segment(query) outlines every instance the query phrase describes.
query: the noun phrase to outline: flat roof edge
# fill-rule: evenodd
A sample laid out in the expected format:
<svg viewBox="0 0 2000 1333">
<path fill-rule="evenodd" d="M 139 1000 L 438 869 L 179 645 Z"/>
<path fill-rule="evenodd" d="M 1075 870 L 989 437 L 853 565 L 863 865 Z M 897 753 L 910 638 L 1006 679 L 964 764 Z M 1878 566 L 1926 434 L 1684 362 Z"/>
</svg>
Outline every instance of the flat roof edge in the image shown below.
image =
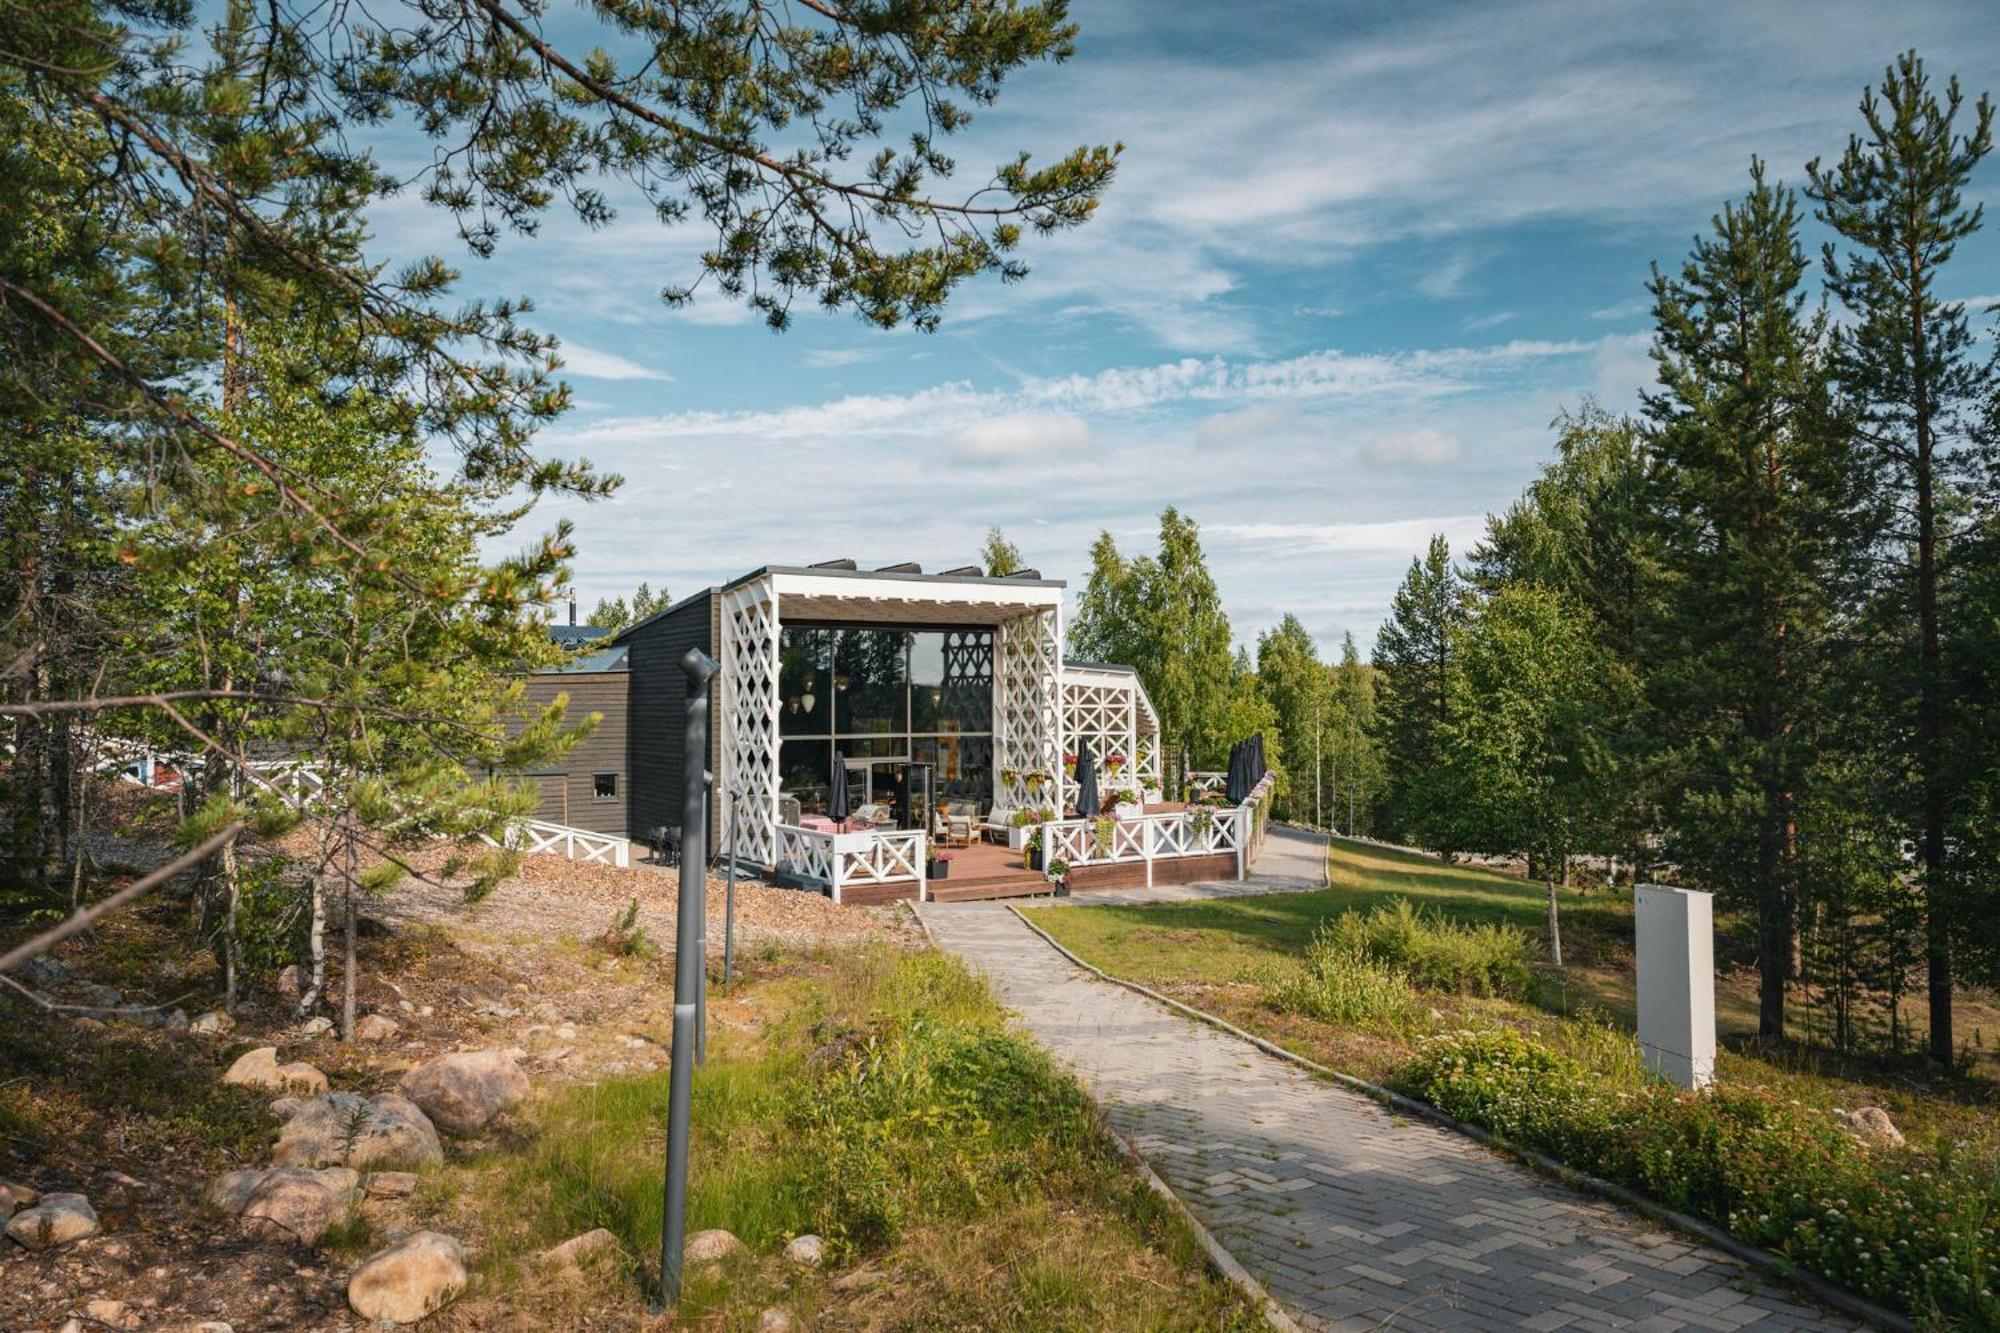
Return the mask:
<svg viewBox="0 0 2000 1333">
<path fill-rule="evenodd" d="M 766 565 L 738 577 L 723 585 L 726 590 L 768 575 L 788 575 L 876 581 L 919 582 L 944 585 L 963 584 L 997 587 L 1066 588 L 1066 582 L 1058 579 L 1032 579 L 1007 576 L 897 573 L 883 570 L 850 570 L 788 565 Z"/>
</svg>

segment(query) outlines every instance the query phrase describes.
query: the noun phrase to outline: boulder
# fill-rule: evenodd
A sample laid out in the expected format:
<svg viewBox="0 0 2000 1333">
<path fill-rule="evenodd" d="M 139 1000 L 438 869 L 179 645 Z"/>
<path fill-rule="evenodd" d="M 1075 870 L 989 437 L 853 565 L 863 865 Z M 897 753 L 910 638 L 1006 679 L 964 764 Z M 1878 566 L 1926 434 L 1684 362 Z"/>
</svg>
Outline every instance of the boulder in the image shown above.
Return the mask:
<svg viewBox="0 0 2000 1333">
<path fill-rule="evenodd" d="M 265 1046 L 252 1049 L 238 1058 L 223 1076 L 224 1083 L 315 1095 L 326 1092 L 328 1085 L 324 1074 L 312 1065 L 302 1062 L 278 1064 L 276 1047 Z"/>
<path fill-rule="evenodd" d="M 526 1097 L 530 1086 L 527 1077 L 504 1051 L 485 1050 L 450 1054 L 432 1060 L 406 1073 L 400 1081 L 398 1088 L 448 1133 L 466 1135 L 480 1133 L 496 1118 L 514 1108 Z"/>
<path fill-rule="evenodd" d="M 265 1172 L 249 1195 L 240 1212 L 244 1231 L 251 1237 L 310 1245 L 318 1241 L 327 1229 L 347 1218 L 358 1174 L 344 1167 L 319 1171 L 282 1167 Z"/>
<path fill-rule="evenodd" d="M 276 989 L 279 995 L 287 999 L 296 1000 L 304 994 L 306 974 L 303 968 L 296 964 L 291 964 L 280 970 L 276 980 Z"/>
<path fill-rule="evenodd" d="M 184 1009 L 176 1008 L 168 1015 L 164 1025 L 165 1029 L 170 1032 L 181 1033 L 190 1031 L 191 1023 Z"/>
<path fill-rule="evenodd" d="M 287 1095 L 273 1100 L 269 1105 L 270 1112 L 282 1121 L 287 1120 L 305 1104 L 305 1098 Z"/>
<path fill-rule="evenodd" d="M 1878 1107 L 1869 1106 L 1850 1111 L 1837 1111 L 1836 1116 L 1849 1134 L 1864 1145 L 1870 1147 L 1902 1147 L 1906 1140 L 1886 1111 Z"/>
<path fill-rule="evenodd" d="M 269 1173 L 267 1169 L 240 1169 L 226 1172 L 212 1180 L 204 1191 L 204 1198 L 219 1210 L 231 1216 L 239 1215 L 257 1187 Z"/>
<path fill-rule="evenodd" d="M 43 953 L 16 968 L 16 977 L 27 985 L 45 989 L 63 986 L 72 980 L 72 973 L 66 965 Z"/>
<path fill-rule="evenodd" d="M 124 995 L 118 988 L 94 982 L 86 982 L 79 987 L 84 1003 L 98 1008 L 111 1009 L 121 1006 L 124 1002 Z"/>
<path fill-rule="evenodd" d="M 364 1191 L 370 1198 L 400 1198 L 413 1194 L 419 1183 L 419 1178 L 415 1173 L 398 1171 L 380 1171 L 369 1173 L 362 1181 Z"/>
<path fill-rule="evenodd" d="M 371 1042 L 381 1042 L 393 1039 L 400 1032 L 400 1025 L 392 1018 L 384 1014 L 372 1013 L 361 1017 L 356 1023 L 354 1033 L 356 1040 Z"/>
<path fill-rule="evenodd" d="M 34 1205 L 39 1197 L 38 1192 L 30 1187 L 9 1182 L 0 1182 L 0 1221 L 5 1221 L 21 1209 Z"/>
<path fill-rule="evenodd" d="M 604 1228 L 598 1228 L 569 1239 L 539 1253 L 536 1257 L 540 1262 L 569 1273 L 578 1273 L 587 1265 L 607 1259 L 622 1253 L 622 1245 L 614 1233 Z"/>
<path fill-rule="evenodd" d="M 822 1266 L 825 1258 L 825 1242 L 820 1236 L 813 1234 L 803 1234 L 793 1239 L 784 1247 L 783 1256 L 789 1262 L 800 1267 L 815 1268 Z"/>
<path fill-rule="evenodd" d="M 35 1205 L 18 1211 L 7 1223 L 5 1234 L 32 1250 L 48 1250 L 99 1234 L 103 1227 L 85 1195 L 74 1193 L 54 1193 L 42 1196 Z"/>
<path fill-rule="evenodd" d="M 790 1333 L 798 1326 L 790 1311 L 782 1307 L 768 1307 L 760 1312 L 756 1326 L 757 1333 Z"/>
<path fill-rule="evenodd" d="M 311 1019 L 301 1025 L 301 1033 L 308 1038 L 315 1038 L 332 1030 L 334 1026 L 333 1020 L 324 1016 L 319 1016 Z"/>
<path fill-rule="evenodd" d="M 718 1228 L 699 1231 L 688 1237 L 685 1244 L 684 1255 L 685 1262 L 692 1263 L 718 1262 L 744 1252 L 747 1248 L 741 1240 L 728 1230 Z"/>
<path fill-rule="evenodd" d="M 285 1123 L 272 1154 L 277 1165 L 312 1167 L 342 1165 L 362 1170 L 415 1170 L 442 1162 L 443 1156 L 436 1130 L 421 1109 L 397 1094 L 382 1094 L 365 1099 L 355 1093 L 337 1092 L 316 1097 L 302 1105 Z"/>
<path fill-rule="evenodd" d="M 349 1305 L 364 1319 L 413 1324 L 445 1306 L 465 1288 L 467 1277 L 464 1251 L 459 1242 L 450 1236 L 427 1230 L 414 1233 L 365 1261 L 350 1278 L 347 1294 Z"/>
<path fill-rule="evenodd" d="M 232 1017 L 220 1011 L 211 1011 L 202 1014 L 190 1022 L 189 1030 L 197 1034 L 206 1035 L 224 1035 L 233 1031 L 236 1025 Z"/>
</svg>

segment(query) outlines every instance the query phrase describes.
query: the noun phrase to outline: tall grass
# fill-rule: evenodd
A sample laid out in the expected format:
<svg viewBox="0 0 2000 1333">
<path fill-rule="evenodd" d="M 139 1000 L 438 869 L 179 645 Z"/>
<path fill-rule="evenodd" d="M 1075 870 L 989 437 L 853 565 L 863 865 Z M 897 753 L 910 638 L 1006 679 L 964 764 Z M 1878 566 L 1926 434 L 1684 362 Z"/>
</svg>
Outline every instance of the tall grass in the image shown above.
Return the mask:
<svg viewBox="0 0 2000 1333">
<path fill-rule="evenodd" d="M 1507 923 L 1467 924 L 1413 906 L 1408 899 L 1396 898 L 1363 912 L 1349 911 L 1320 926 L 1307 954 L 1316 949 L 1361 960 L 1402 973 L 1415 986 L 1449 993 L 1517 997 L 1527 994 L 1533 986 L 1528 937 L 1518 928 Z"/>
<path fill-rule="evenodd" d="M 983 983 L 945 956 L 870 950 L 816 960 L 813 975 L 782 982 L 757 1008 L 777 1020 L 753 1039 L 716 1049 L 695 1078 L 689 1227 L 730 1229 L 753 1253 L 722 1282 L 694 1281 L 689 1298 L 718 1314 L 756 1297 L 782 1295 L 803 1316 L 816 1301 L 773 1255 L 788 1238 L 809 1232 L 825 1237 L 833 1263 L 889 1262 L 908 1271 L 914 1305 L 952 1324 L 954 1310 L 978 1311 L 980 1327 L 1249 1328 L 1256 1316 L 1232 1289 L 1206 1276 L 1196 1245 L 1129 1174 L 1080 1088 L 1037 1047 L 1014 1033 Z M 561 1091 L 541 1104 L 525 1149 L 501 1162 L 488 1195 L 517 1211 L 524 1224 L 501 1245 L 518 1255 L 601 1225 L 616 1233 L 630 1254 L 651 1257 L 659 1247 L 666 1073 Z"/>
</svg>

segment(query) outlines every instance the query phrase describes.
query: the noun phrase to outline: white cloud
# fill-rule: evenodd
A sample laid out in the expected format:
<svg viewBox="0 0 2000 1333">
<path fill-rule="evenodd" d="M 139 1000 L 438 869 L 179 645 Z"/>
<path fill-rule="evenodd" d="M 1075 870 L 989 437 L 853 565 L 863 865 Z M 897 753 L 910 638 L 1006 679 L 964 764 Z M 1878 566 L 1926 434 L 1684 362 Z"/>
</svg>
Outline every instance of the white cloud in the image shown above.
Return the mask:
<svg viewBox="0 0 2000 1333">
<path fill-rule="evenodd" d="M 1462 321 L 1460 327 L 1466 331 L 1481 331 L 1500 326 L 1518 318 L 1518 312 L 1510 310 L 1503 310 L 1475 316 L 1469 316 Z"/>
<path fill-rule="evenodd" d="M 1479 264 L 1468 252 L 1460 251 L 1430 270 L 1415 283 L 1417 290 L 1432 299 L 1452 299 L 1465 294 L 1467 280 Z"/>
<path fill-rule="evenodd" d="M 975 422 L 962 432 L 959 442 L 961 451 L 970 458 L 989 460 L 1024 460 L 1087 450 L 1093 443 L 1088 423 L 1072 412 L 1028 412 L 1011 414 Z"/>
<path fill-rule="evenodd" d="M 605 380 L 644 380 L 667 381 L 674 377 L 663 372 L 640 364 L 617 354 L 596 349 L 574 342 L 565 342 L 559 347 L 565 373 L 571 376 Z"/>
<path fill-rule="evenodd" d="M 800 357 L 802 364 L 813 369 L 833 369 L 844 368 L 876 360 L 883 354 L 884 349 L 877 347 L 853 347 L 849 348 L 815 348 L 807 351 Z"/>
<path fill-rule="evenodd" d="M 1456 462 L 1463 452 L 1460 441 L 1451 435 L 1432 429 L 1420 429 L 1373 438 L 1362 447 L 1361 454 L 1365 460 L 1378 465 L 1396 467 L 1440 467 Z"/>
</svg>

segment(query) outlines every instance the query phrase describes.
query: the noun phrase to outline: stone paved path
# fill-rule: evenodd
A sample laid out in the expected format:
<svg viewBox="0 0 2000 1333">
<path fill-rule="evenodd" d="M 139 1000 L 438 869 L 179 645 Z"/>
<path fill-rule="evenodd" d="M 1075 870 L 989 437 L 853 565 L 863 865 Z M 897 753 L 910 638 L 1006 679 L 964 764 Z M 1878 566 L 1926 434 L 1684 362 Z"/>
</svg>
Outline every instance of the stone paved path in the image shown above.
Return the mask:
<svg viewBox="0 0 2000 1333">
<path fill-rule="evenodd" d="M 924 904 L 922 916 L 940 944 L 982 969 L 1035 1037 L 1075 1069 L 1124 1134 L 1220 1240 L 1304 1326 L 1317 1329 L 1824 1329 L 1862 1326 L 1824 1313 L 1715 1252 L 1571 1190 L 1448 1131 L 1404 1117 L 1072 965 L 998 903 Z"/>
</svg>

